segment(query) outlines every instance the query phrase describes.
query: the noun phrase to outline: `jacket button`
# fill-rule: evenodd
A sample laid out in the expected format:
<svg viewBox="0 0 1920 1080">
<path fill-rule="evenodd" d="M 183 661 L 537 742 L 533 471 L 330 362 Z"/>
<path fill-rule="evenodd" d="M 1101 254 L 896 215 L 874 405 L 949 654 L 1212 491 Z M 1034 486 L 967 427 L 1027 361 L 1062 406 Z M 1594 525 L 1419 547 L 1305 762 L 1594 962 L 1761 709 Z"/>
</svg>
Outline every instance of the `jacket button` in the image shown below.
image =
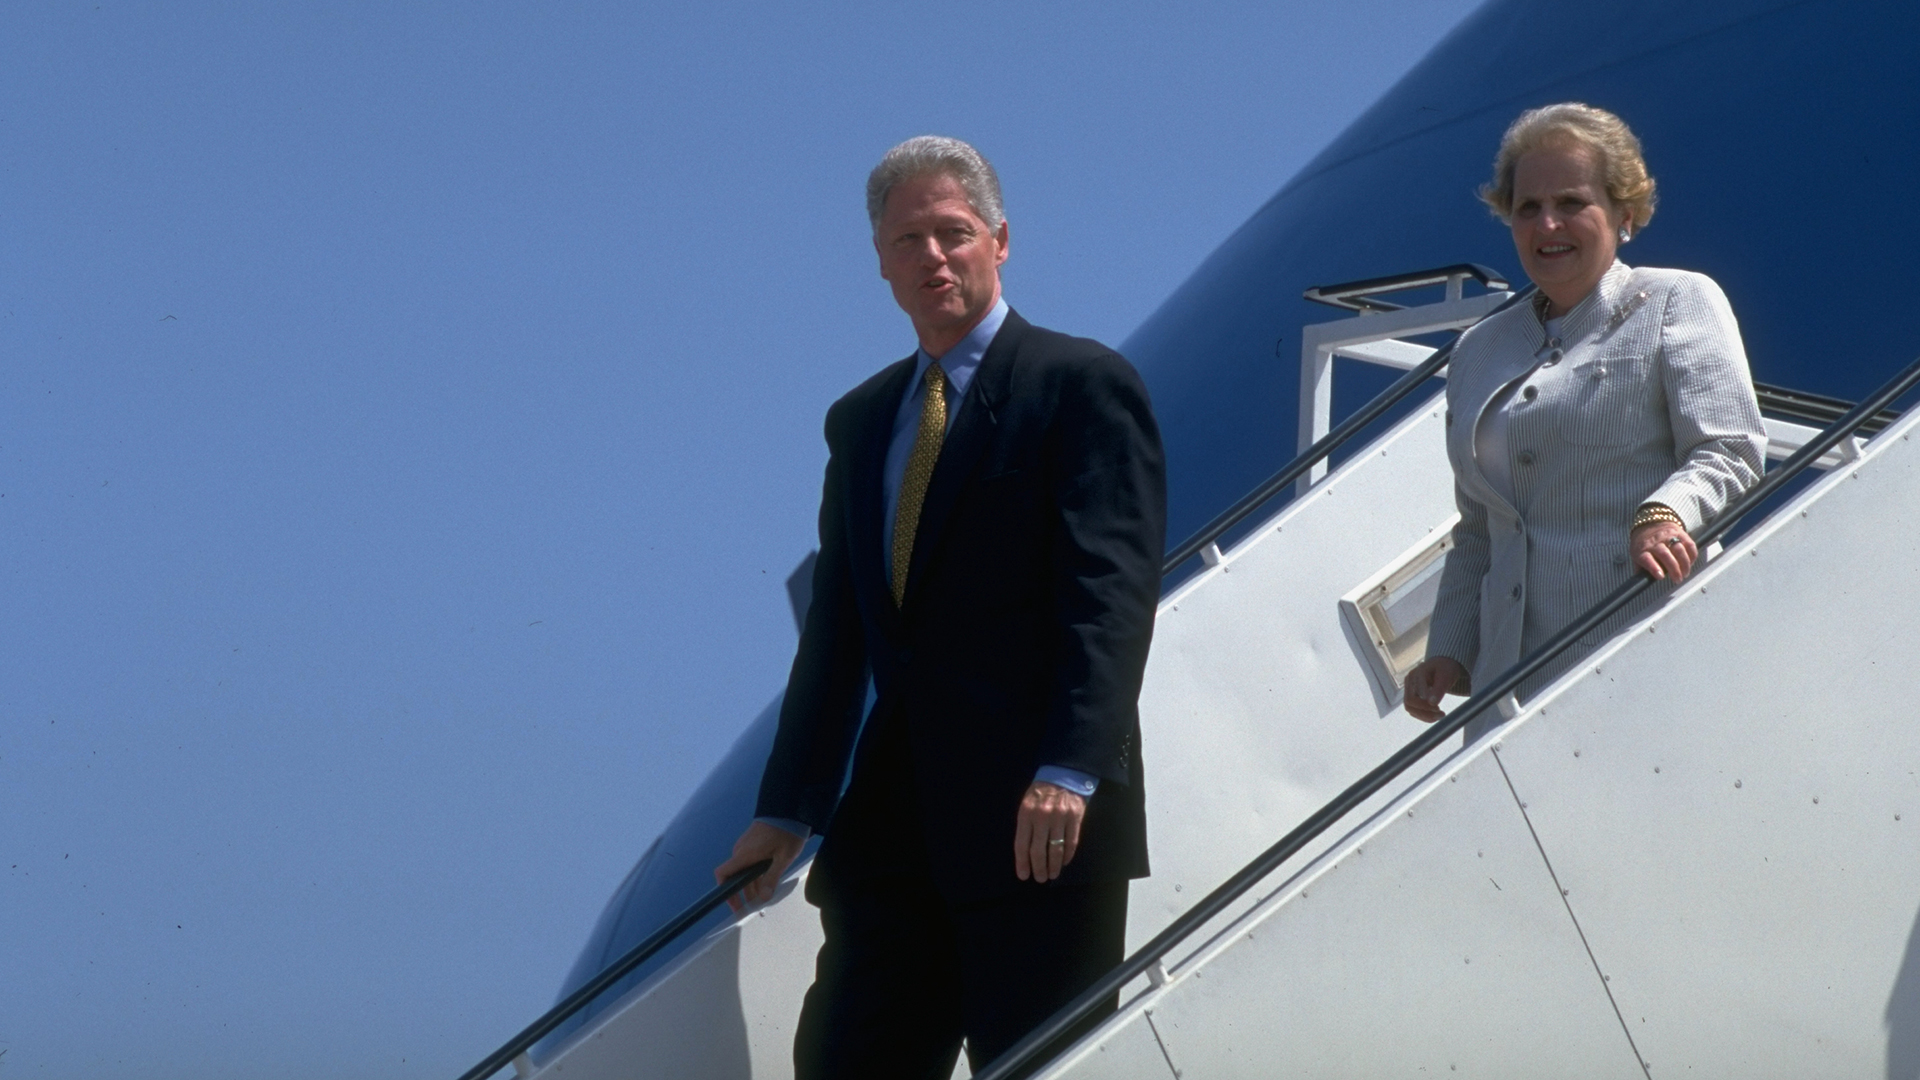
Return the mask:
<svg viewBox="0 0 1920 1080">
<path fill-rule="evenodd" d="M 1563 358 L 1564 354 L 1563 350 L 1556 348 L 1550 352 L 1548 363 L 1556 363 Z"/>
<path fill-rule="evenodd" d="M 1597 379 L 1604 378 L 1607 373 L 1607 369 L 1603 366 L 1596 366 L 1593 372 L 1593 378 Z"/>
<path fill-rule="evenodd" d="M 1523 450 L 1517 456 L 1518 464 L 1529 466 L 1533 464 L 1535 460 L 1535 456 L 1533 452 L 1529 450 Z"/>
<path fill-rule="evenodd" d="M 1538 394 L 1538 388 L 1530 385 L 1523 389 L 1522 396 L 1523 400 L 1531 401 L 1537 398 Z"/>
<path fill-rule="evenodd" d="M 1523 524 L 1518 520 L 1514 520 L 1514 531 L 1517 533 L 1524 531 Z"/>
<path fill-rule="evenodd" d="M 1521 599 L 1522 591 L 1522 587 L 1517 584 L 1511 589 L 1511 597 L 1515 600 Z"/>
</svg>

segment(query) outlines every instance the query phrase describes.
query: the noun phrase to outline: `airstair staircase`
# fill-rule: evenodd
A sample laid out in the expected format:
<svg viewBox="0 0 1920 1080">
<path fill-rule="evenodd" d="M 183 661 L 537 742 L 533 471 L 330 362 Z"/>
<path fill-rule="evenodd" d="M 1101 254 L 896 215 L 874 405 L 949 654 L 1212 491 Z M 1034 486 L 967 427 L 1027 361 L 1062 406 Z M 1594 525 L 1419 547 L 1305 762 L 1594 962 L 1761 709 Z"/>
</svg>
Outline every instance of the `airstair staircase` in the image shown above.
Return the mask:
<svg viewBox="0 0 1920 1080">
<path fill-rule="evenodd" d="M 1418 655 L 1454 510 L 1438 398 L 1417 404 L 1326 473 L 1311 452 L 1180 550 L 1160 612 L 1142 700 L 1154 874 L 1132 889 L 1127 949 L 1158 948 L 1124 984 L 1119 1014 L 1036 1074 L 1051 1077 L 1920 1076 L 1920 725 L 1907 717 L 1920 641 L 1920 414 L 1893 419 L 1870 402 L 1865 433 L 1802 453 L 1822 474 L 1757 514 L 1668 601 L 1525 705 L 1493 700 L 1506 721 L 1471 746 L 1454 737 L 1408 749 L 1425 729 L 1400 710 L 1398 681 Z M 508 1045 L 475 1078 L 511 1061 L 521 1077 L 788 1077 L 793 1026 L 821 938 L 817 916 L 798 894 L 803 866 L 768 904 L 708 933 L 553 1048 Z M 1393 392 L 1408 398 L 1446 358 L 1411 338 L 1468 325 L 1511 297 L 1484 268 L 1457 267 L 1316 291 L 1358 315 L 1307 329 L 1302 353 L 1302 450 L 1345 442 L 1358 417 L 1329 432 L 1334 356 L 1410 369 Z M 1769 416 L 1770 457 L 1783 460 L 1819 435 L 1817 427 Z M 1319 816 L 1339 823 L 1300 840 L 1270 872 L 1249 870 L 1284 835 Z M 1396 754 L 1401 771 L 1332 816 L 1322 808 Z M 1820 421 L 1845 410 L 1837 403 L 1774 393 L 1774 407 Z M 1436 284 L 1446 299 L 1403 310 L 1383 296 Z M 1194 917 L 1195 904 L 1237 875 L 1252 885 Z M 1287 488 L 1296 495 L 1277 510 L 1259 508 Z M 1476 276 L 1489 292 L 1463 295 Z"/>
</svg>

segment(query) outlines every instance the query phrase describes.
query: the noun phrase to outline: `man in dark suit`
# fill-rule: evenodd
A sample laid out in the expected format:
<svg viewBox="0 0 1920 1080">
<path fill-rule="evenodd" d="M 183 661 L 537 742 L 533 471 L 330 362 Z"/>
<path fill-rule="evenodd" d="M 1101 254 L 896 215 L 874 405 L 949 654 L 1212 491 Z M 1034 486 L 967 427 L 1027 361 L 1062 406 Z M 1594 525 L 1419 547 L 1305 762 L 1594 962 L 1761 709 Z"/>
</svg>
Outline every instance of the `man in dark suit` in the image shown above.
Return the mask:
<svg viewBox="0 0 1920 1080">
<path fill-rule="evenodd" d="M 1008 233 L 994 170 L 965 142 L 925 136 L 892 149 L 869 178 L 868 201 L 881 274 L 912 321 L 921 348 L 836 401 L 827 414 L 828 461 L 811 602 L 753 821 L 717 877 L 770 857 L 774 867 L 744 890 L 745 902 L 764 902 L 812 830 L 825 834 L 805 890 L 821 911 L 826 938 L 795 1038 L 798 1077 L 949 1077 L 963 1039 L 977 1070 L 1122 959 L 1128 880 L 1148 873 L 1137 701 L 1156 608 L 1164 540 L 1164 466 L 1157 428 L 1138 374 L 1110 348 L 1029 325 L 1001 299 L 999 268 L 1008 255 Z"/>
</svg>

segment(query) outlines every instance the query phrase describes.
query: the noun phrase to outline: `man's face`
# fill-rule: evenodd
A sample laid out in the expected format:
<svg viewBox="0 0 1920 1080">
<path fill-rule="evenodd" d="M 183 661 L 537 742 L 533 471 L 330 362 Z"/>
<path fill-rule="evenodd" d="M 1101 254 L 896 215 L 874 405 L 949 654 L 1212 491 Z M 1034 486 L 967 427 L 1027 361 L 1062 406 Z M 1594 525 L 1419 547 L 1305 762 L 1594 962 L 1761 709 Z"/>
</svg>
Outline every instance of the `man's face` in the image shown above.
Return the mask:
<svg viewBox="0 0 1920 1080">
<path fill-rule="evenodd" d="M 998 269 L 1008 256 L 1008 231 L 1004 221 L 997 231 L 991 230 L 972 208 L 961 185 L 949 175 L 935 173 L 912 177 L 890 191 L 875 237 L 881 276 L 889 282 L 896 302 L 910 316 L 923 348 L 937 358 L 958 343 L 996 303 L 1000 291 Z"/>
</svg>

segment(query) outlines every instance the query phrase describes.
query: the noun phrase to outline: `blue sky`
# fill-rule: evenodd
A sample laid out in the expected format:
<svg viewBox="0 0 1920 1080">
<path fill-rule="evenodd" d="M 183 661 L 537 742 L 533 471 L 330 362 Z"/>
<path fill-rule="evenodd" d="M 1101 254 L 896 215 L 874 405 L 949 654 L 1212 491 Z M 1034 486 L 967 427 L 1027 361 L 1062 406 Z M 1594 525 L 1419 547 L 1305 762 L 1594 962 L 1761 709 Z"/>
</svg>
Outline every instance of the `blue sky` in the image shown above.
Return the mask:
<svg viewBox="0 0 1920 1080">
<path fill-rule="evenodd" d="M 1008 298 L 1034 321 L 1118 343 L 1233 228 L 1475 5 L 1469 0 L 1354 0 L 1344 3 L 878 5 L 140 4 L 14 4 L 0 39 L 0 908 L 0 1077 L 453 1076 L 545 1008 L 612 888 L 730 741 L 781 687 L 794 639 L 783 579 L 810 547 L 826 404 L 913 343 L 875 268 L 860 192 L 867 169 L 896 140 L 931 131 L 974 140 L 1002 172 L 1012 233 Z"/>
</svg>

